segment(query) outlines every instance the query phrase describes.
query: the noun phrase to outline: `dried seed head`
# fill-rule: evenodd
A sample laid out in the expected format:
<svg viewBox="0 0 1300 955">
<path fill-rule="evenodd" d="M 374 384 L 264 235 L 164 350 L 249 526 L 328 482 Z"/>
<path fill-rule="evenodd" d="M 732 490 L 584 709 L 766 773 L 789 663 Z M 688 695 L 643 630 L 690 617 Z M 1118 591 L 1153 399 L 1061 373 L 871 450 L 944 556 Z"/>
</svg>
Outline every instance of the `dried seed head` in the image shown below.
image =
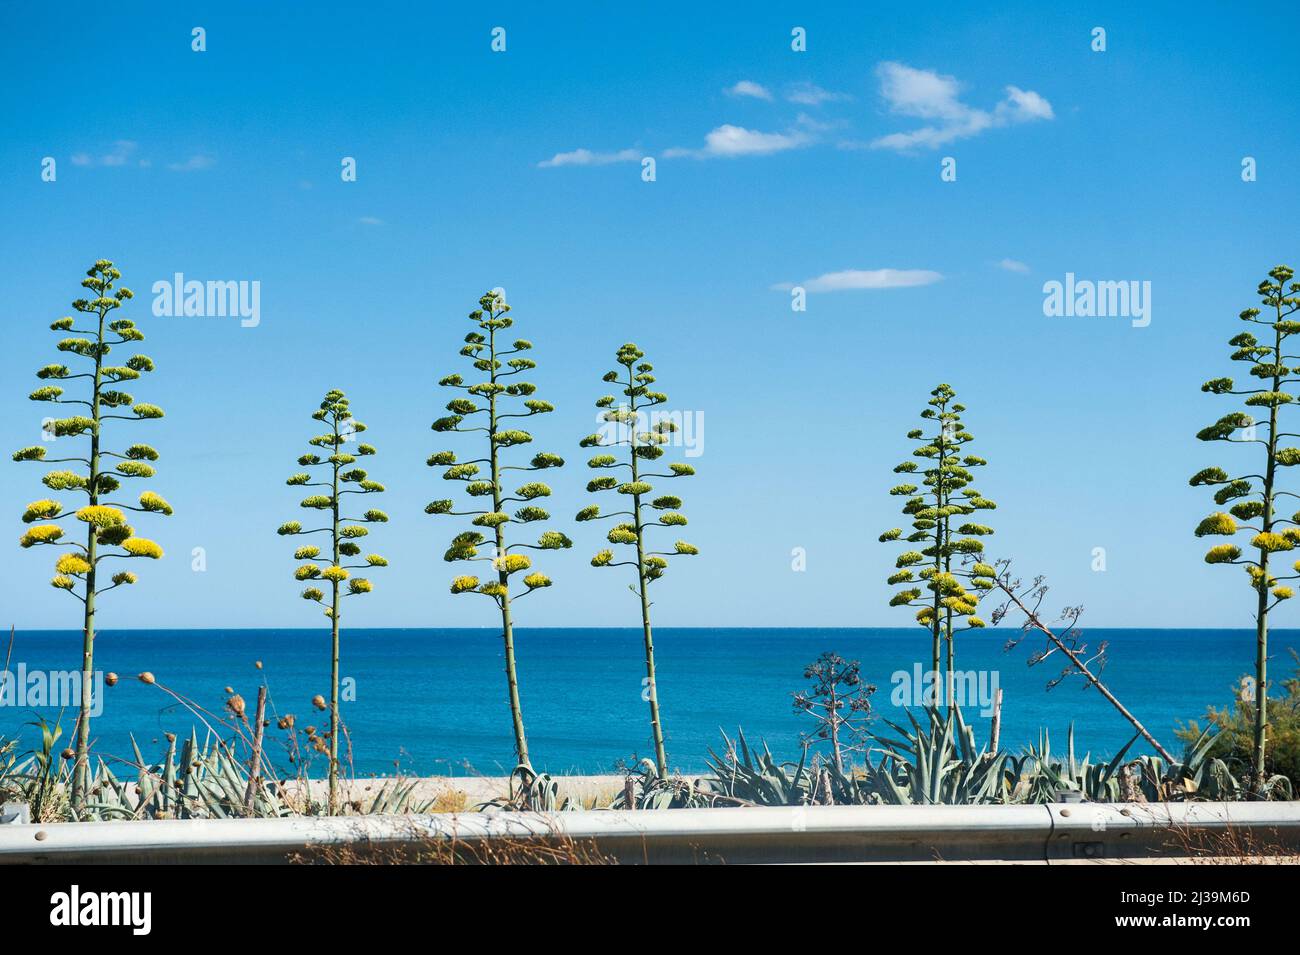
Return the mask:
<svg viewBox="0 0 1300 955">
<path fill-rule="evenodd" d="M 61 755 L 64 760 L 72 760 L 75 756 L 75 751 L 71 748 L 66 748 L 62 751 Z"/>
<path fill-rule="evenodd" d="M 234 716 L 238 718 L 243 718 L 245 714 L 245 700 L 238 694 L 232 694 L 226 702 L 226 705 Z"/>
<path fill-rule="evenodd" d="M 155 682 L 155 677 L 151 672 L 147 671 L 138 674 L 138 679 L 143 683 L 147 685 L 153 685 Z"/>
<path fill-rule="evenodd" d="M 326 704 L 323 696 L 318 694 L 312 698 L 311 702 L 313 706 L 322 711 L 326 709 Z"/>
<path fill-rule="evenodd" d="M 118 675 L 114 672 L 109 672 L 105 674 L 104 680 L 107 686 L 111 687 L 116 685 L 118 681 Z"/>
<path fill-rule="evenodd" d="M 262 661 L 259 660 L 254 663 L 256 669 L 260 670 L 264 667 Z"/>
<path fill-rule="evenodd" d="M 228 696 L 234 694 L 234 689 L 230 686 L 225 686 L 224 691 Z"/>
<path fill-rule="evenodd" d="M 169 732 L 165 732 L 165 737 L 169 743 L 174 743 L 176 739 L 176 734 Z"/>
<path fill-rule="evenodd" d="M 281 729 L 292 729 L 295 724 L 295 716 L 292 714 L 286 714 L 278 719 L 278 727 Z"/>
</svg>

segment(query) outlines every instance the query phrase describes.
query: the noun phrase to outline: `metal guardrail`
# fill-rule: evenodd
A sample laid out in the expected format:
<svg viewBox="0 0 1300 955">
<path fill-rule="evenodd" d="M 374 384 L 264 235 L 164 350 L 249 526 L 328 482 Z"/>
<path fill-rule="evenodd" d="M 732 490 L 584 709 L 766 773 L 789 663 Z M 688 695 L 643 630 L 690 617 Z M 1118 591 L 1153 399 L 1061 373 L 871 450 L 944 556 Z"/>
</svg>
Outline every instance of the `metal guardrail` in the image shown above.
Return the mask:
<svg viewBox="0 0 1300 955">
<path fill-rule="evenodd" d="M 544 814 L 514 812 L 225 820 L 169 820 L 0 826 L 0 863 L 281 863 L 327 846 L 377 847 L 400 852 L 437 840 L 474 844 L 483 840 L 541 840 L 548 843 L 577 842 L 624 863 L 697 863 L 998 861 L 1031 862 L 1113 859 L 1137 860 L 1186 855 L 1188 844 L 1209 846 L 1217 835 L 1300 852 L 1300 803 L 1075 804 L 1022 806 L 869 806 L 566 812 Z"/>
</svg>

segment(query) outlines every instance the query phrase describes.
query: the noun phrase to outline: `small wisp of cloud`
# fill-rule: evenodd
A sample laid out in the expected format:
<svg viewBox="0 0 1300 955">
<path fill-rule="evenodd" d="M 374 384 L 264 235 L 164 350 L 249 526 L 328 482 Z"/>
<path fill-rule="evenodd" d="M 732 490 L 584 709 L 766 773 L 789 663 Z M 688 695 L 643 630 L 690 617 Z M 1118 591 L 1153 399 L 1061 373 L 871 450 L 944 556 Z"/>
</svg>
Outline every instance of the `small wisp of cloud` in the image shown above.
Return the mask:
<svg viewBox="0 0 1300 955">
<path fill-rule="evenodd" d="M 137 142 L 128 140 L 118 140 L 113 143 L 109 151 L 97 157 L 83 151 L 71 156 L 71 161 L 74 166 L 83 167 L 119 167 L 127 165 L 133 158 L 138 151 L 139 146 Z M 135 160 L 139 166 L 148 166 L 148 160 Z"/>
<path fill-rule="evenodd" d="M 808 106 L 816 106 L 830 102 L 844 102 L 853 99 L 850 95 L 824 89 L 810 82 L 804 82 L 792 85 L 787 91 L 785 98 L 792 103 Z"/>
<path fill-rule="evenodd" d="M 201 154 L 196 154 L 181 162 L 169 163 L 167 168 L 173 171 L 186 172 L 202 171 L 211 168 L 215 163 L 215 159 L 209 156 Z"/>
<path fill-rule="evenodd" d="M 1024 262 L 1010 258 L 1004 258 L 997 263 L 1000 269 L 1011 272 L 1024 274 L 1030 272 L 1030 267 Z"/>
<path fill-rule="evenodd" d="M 929 270 L 884 268 L 873 270 L 848 270 L 826 273 L 799 283 L 779 283 L 771 286 L 772 290 L 789 291 L 799 286 L 809 292 L 828 292 L 854 290 L 871 290 L 925 286 L 941 281 L 943 277 L 940 272 Z"/>
<path fill-rule="evenodd" d="M 597 166 L 625 162 L 637 162 L 643 157 L 640 152 L 631 148 L 610 152 L 597 152 L 584 148 L 579 148 L 568 152 L 557 153 L 551 158 L 537 163 L 538 168 L 553 168 L 565 166 Z"/>
<path fill-rule="evenodd" d="M 724 90 L 727 95 L 735 97 L 746 97 L 769 101 L 773 99 L 771 92 L 761 84 L 747 80 L 742 80 Z"/>
<path fill-rule="evenodd" d="M 665 158 L 687 157 L 701 159 L 767 155 L 807 146 L 812 142 L 812 136 L 800 130 L 772 133 L 753 130 L 725 123 L 706 134 L 704 147 L 698 149 L 674 148 L 667 150 L 663 154 Z"/>
</svg>

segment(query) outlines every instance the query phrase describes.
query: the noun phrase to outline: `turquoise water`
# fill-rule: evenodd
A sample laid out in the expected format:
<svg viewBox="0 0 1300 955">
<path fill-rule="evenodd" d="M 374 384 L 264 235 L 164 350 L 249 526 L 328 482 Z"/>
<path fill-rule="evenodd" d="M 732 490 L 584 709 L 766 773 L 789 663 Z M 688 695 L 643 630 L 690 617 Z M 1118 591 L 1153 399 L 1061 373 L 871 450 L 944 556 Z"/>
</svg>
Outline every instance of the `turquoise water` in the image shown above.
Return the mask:
<svg viewBox="0 0 1300 955">
<path fill-rule="evenodd" d="M 355 699 L 342 705 L 357 772 L 494 773 L 513 766 L 499 634 L 491 630 L 356 629 L 344 633 L 342 673 L 355 681 Z M 806 719 L 793 713 L 790 693 L 801 688 L 803 668 L 825 649 L 862 661 L 863 678 L 878 685 L 874 708 L 883 719 L 905 719 L 891 700 L 891 673 L 910 670 L 929 650 L 917 629 L 667 629 L 656 632 L 659 687 L 671 764 L 685 771 L 700 770 L 709 747 L 718 747 L 720 729 L 765 738 L 779 756 L 794 758 Z M 97 638 L 96 665 L 123 678 L 105 693 L 104 714 L 92 723 L 97 753 L 128 756 L 133 733 L 148 758 L 161 751 L 165 730 L 185 735 L 197 720 L 163 691 L 133 679 L 141 671 L 214 712 L 221 712 L 229 685 L 252 705 L 263 677 L 270 689 L 274 713 L 295 713 L 299 727 L 327 722 L 309 704 L 313 694 L 328 695 L 329 633 L 321 630 L 108 630 Z M 517 648 L 524 715 L 535 765 L 554 772 L 605 772 L 652 751 L 642 690 L 643 665 L 640 631 L 619 629 L 519 630 Z M 1223 630 L 1114 630 L 1088 631 L 1088 644 L 1110 643 L 1104 677 L 1114 692 L 1170 750 L 1178 751 L 1171 731 L 1178 722 L 1232 702 L 1232 687 L 1253 667 L 1253 632 Z M 1044 686 L 1062 670 L 1056 655 L 1034 668 L 1026 665 L 1034 640 L 1006 653 L 1002 647 L 1013 632 L 988 630 L 959 644 L 958 668 L 995 674 L 1004 693 L 1003 743 L 1014 750 L 1036 739 L 1043 726 L 1061 748 L 1072 720 L 1079 747 L 1100 756 L 1114 751 L 1132 736 L 1128 725 L 1099 694 L 1076 677 L 1049 691 Z M 67 669 L 80 661 L 80 633 L 66 631 L 26 631 L 15 637 L 9 670 Z M 0 706 L 0 736 L 20 735 L 29 746 L 34 711 L 53 720 L 59 709 Z M 1287 647 L 1300 647 L 1300 631 L 1278 631 L 1273 637 L 1277 677 L 1294 673 Z M 984 738 L 988 724 L 968 705 L 966 711 Z M 63 714 L 67 741 L 76 711 Z"/>
</svg>

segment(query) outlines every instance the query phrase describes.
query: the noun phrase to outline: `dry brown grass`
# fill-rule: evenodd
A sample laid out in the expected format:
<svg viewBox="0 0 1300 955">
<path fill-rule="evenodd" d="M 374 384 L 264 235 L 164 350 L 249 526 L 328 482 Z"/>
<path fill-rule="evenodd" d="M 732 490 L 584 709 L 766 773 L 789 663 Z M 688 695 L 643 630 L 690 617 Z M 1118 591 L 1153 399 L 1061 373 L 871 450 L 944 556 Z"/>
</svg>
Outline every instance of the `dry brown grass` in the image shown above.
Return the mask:
<svg viewBox="0 0 1300 955">
<path fill-rule="evenodd" d="M 1228 825 L 1225 829 L 1213 831 L 1185 826 L 1170 827 L 1171 839 L 1166 845 L 1192 864 L 1203 865 L 1289 865 L 1300 864 L 1300 851 L 1279 841 L 1277 830 L 1258 830 Z"/>
<path fill-rule="evenodd" d="M 323 846 L 290 858 L 292 863 L 320 865 L 611 865 L 617 862 L 600 852 L 591 841 L 556 835 L 461 841 L 453 839 L 423 838 L 401 843 L 355 843 L 333 846 Z"/>
<path fill-rule="evenodd" d="M 471 808 L 468 794 L 464 790 L 449 788 L 439 792 L 430 805 L 428 811 L 432 813 L 451 813 L 466 812 Z"/>
</svg>

